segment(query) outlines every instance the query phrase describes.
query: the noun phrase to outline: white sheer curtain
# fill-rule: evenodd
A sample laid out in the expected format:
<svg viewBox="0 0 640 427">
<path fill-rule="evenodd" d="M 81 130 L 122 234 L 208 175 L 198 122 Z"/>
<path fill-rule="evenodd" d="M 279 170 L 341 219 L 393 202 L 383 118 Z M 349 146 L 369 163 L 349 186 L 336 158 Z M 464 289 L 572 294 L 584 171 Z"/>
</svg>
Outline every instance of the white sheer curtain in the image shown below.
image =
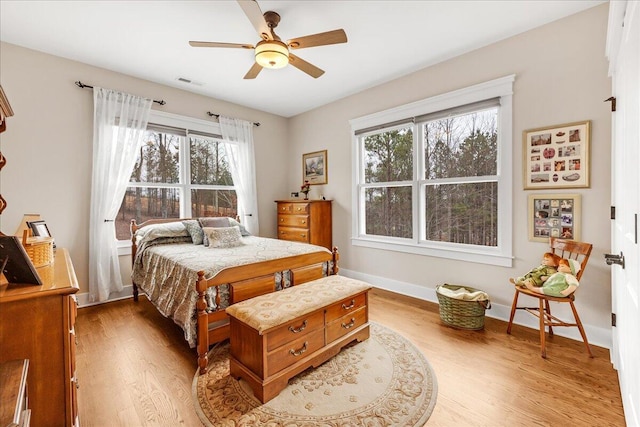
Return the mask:
<svg viewBox="0 0 640 427">
<path fill-rule="evenodd" d="M 90 214 L 89 249 L 89 299 L 94 302 L 107 300 L 110 293 L 122 291 L 123 285 L 120 272 L 115 234 L 115 219 L 124 196 L 136 159 L 136 154 L 144 137 L 153 100 L 94 86 L 94 117 L 93 164 Z"/>
<path fill-rule="evenodd" d="M 230 167 L 234 184 L 238 198 L 238 213 L 243 224 L 249 232 L 255 235 L 259 234 L 258 212 L 253 135 L 253 123 L 237 119 L 219 116 L 219 120 L 223 139 L 232 143 L 227 143 L 227 153 L 230 163 Z"/>
</svg>

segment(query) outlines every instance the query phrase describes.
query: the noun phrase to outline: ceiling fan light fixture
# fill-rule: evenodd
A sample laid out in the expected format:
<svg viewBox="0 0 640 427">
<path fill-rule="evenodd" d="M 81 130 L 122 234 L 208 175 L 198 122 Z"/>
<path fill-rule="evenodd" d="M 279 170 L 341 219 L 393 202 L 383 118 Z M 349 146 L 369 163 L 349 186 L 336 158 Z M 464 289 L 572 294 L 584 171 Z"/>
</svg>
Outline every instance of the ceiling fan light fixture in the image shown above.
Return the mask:
<svg viewBox="0 0 640 427">
<path fill-rule="evenodd" d="M 265 68 L 276 69 L 285 67 L 289 62 L 289 51 L 287 45 L 280 41 L 276 40 L 264 40 L 259 42 L 255 48 L 255 59 L 258 64 Z"/>
</svg>

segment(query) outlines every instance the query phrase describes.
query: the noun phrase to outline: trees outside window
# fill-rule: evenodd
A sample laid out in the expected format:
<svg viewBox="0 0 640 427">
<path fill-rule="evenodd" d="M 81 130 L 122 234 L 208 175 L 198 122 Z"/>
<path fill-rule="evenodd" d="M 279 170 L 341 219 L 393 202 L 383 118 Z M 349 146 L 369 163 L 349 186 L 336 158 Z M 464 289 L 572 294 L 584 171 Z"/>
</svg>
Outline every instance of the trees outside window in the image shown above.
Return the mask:
<svg viewBox="0 0 640 427">
<path fill-rule="evenodd" d="M 218 216 L 236 217 L 237 213 L 237 199 L 225 149 L 226 143 L 214 137 L 188 133 L 181 129 L 171 130 L 150 126 L 145 136 L 145 141 L 141 147 L 128 187 L 116 220 L 116 236 L 118 240 L 128 240 L 130 236 L 129 225 L 132 218 L 140 222 L 153 218 L 168 218 Z"/>
<path fill-rule="evenodd" d="M 501 79 L 352 120 L 355 147 L 354 202 L 353 243 L 358 245 L 474 261 L 507 266 L 511 264 L 511 214 L 510 195 L 512 190 L 511 141 L 511 104 L 513 75 Z"/>
</svg>

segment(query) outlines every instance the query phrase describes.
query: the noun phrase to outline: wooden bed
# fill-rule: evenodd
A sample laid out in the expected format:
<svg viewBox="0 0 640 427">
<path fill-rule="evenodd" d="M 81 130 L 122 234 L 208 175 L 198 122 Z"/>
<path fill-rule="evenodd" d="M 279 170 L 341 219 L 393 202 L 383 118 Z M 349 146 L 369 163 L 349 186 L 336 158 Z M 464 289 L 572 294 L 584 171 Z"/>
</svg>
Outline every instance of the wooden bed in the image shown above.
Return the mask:
<svg viewBox="0 0 640 427">
<path fill-rule="evenodd" d="M 197 294 L 196 344 L 200 374 L 207 371 L 209 346 L 229 338 L 229 320 L 220 299 L 221 287 L 227 287 L 229 305 L 260 295 L 275 291 L 274 278 L 276 274 L 287 272 L 291 286 L 317 279 L 326 275 L 338 274 L 339 251 L 334 247 L 331 252 L 324 249 L 308 253 L 224 268 L 212 277 L 205 278 L 205 271 L 198 271 L 193 283 L 193 288 Z M 137 250 L 136 231 L 153 224 L 180 222 L 186 219 L 152 219 L 138 224 L 135 220 L 131 220 L 132 250 L 132 266 L 135 261 Z M 211 288 L 215 288 L 215 307 L 207 302 L 206 294 Z M 133 281 L 134 302 L 138 300 L 139 286 Z"/>
</svg>

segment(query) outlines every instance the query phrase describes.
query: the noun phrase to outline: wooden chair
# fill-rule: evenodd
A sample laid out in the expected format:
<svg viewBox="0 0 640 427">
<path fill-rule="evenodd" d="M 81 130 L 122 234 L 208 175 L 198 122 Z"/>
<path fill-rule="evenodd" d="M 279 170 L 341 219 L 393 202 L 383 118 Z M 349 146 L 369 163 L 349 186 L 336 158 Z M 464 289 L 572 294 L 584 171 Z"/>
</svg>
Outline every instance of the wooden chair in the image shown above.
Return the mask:
<svg viewBox="0 0 640 427">
<path fill-rule="evenodd" d="M 522 309 L 539 318 L 539 326 L 541 350 L 541 354 L 542 358 L 546 358 L 546 347 L 545 326 L 548 326 L 548 334 L 553 337 L 553 326 L 577 327 L 587 348 L 590 357 L 593 357 L 585 332 L 574 304 L 575 296 L 575 292 L 567 297 L 557 297 L 541 294 L 531 291 L 526 288 L 521 288 L 516 286 L 507 332 L 510 335 L 516 310 Z M 580 271 L 576 274 L 576 278 L 580 281 L 588 261 L 592 248 L 592 244 L 570 240 L 551 237 L 550 242 L 551 252 L 563 258 L 578 260 L 581 265 Z M 561 303 L 569 303 L 573 312 L 575 323 L 568 323 L 561 320 L 551 314 L 550 301 Z M 539 303 L 539 307 L 517 307 L 518 297 L 522 294 L 538 299 Z"/>
</svg>

